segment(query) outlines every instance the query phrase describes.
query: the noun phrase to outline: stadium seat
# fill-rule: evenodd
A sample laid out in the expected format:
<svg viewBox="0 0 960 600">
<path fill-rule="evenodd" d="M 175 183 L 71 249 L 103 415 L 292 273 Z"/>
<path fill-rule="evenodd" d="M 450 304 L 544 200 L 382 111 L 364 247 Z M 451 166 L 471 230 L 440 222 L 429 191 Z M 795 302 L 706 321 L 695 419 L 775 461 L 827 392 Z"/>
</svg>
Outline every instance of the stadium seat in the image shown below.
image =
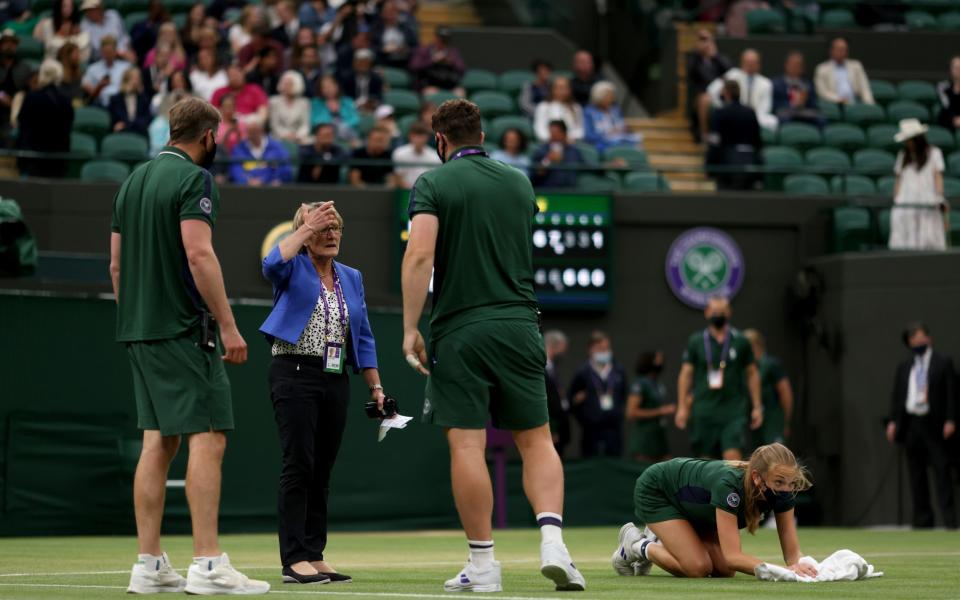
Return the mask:
<svg viewBox="0 0 960 600">
<path fill-rule="evenodd" d="M 488 117 L 494 117 L 514 113 L 516 109 L 512 98 L 503 92 L 495 91 L 481 91 L 472 95 L 470 99 L 479 107 L 482 114 Z"/>
<path fill-rule="evenodd" d="M 448 100 L 460 98 L 451 91 L 445 90 L 441 90 L 424 97 L 426 100 L 438 106 Z"/>
<path fill-rule="evenodd" d="M 949 175 L 954 176 L 960 176 L 960 151 L 956 151 L 946 156 L 946 170 Z"/>
<path fill-rule="evenodd" d="M 124 163 L 113 160 L 95 160 L 87 162 L 82 168 L 80 175 L 82 181 L 89 182 L 116 182 L 121 183 L 126 179 L 130 172 L 130 168 Z"/>
<path fill-rule="evenodd" d="M 411 83 L 411 78 L 409 73 L 405 70 L 387 66 L 381 68 L 381 74 L 386 84 L 391 88 L 402 88 L 406 89 L 410 87 Z"/>
<path fill-rule="evenodd" d="M 890 235 L 890 224 L 891 208 L 883 208 L 876 211 L 877 227 L 879 235 L 879 240 L 880 244 L 887 245 Z"/>
<path fill-rule="evenodd" d="M 841 194 L 851 196 L 872 196 L 877 194 L 877 189 L 874 181 L 870 178 L 862 175 L 852 174 L 835 176 L 831 180 L 831 190 L 836 194 Z"/>
<path fill-rule="evenodd" d="M 595 147 L 587 143 L 580 142 L 573 145 L 580 153 L 583 158 L 585 163 L 589 165 L 600 165 L 600 153 Z"/>
<path fill-rule="evenodd" d="M 818 147 L 807 151 L 804 158 L 809 170 L 814 171 L 828 173 L 836 173 L 843 169 L 849 169 L 851 165 L 851 161 L 847 153 L 839 149 L 832 147 Z"/>
<path fill-rule="evenodd" d="M 293 166 L 295 174 L 299 166 L 300 148 L 296 142 L 289 140 L 280 140 L 281 145 L 285 148 L 290 159 L 290 164 Z"/>
<path fill-rule="evenodd" d="M 414 122 L 418 120 L 418 115 L 414 114 L 408 114 L 397 119 L 397 124 L 403 138 L 407 140 L 410 128 Z"/>
<path fill-rule="evenodd" d="M 856 28 L 857 26 L 854 15 L 851 11 L 844 8 L 834 8 L 823 11 L 820 22 L 820 26 L 826 28 Z"/>
<path fill-rule="evenodd" d="M 777 142 L 777 133 L 766 128 L 762 127 L 760 129 L 761 139 L 764 146 L 771 145 L 775 145 Z"/>
<path fill-rule="evenodd" d="M 522 89 L 524 84 L 528 81 L 532 81 L 535 77 L 531 71 L 527 70 L 510 70 L 501 73 L 498 79 L 498 88 L 503 92 L 512 95 L 519 93 Z"/>
<path fill-rule="evenodd" d="M 821 112 L 828 122 L 837 122 L 843 120 L 843 115 L 839 104 L 824 100 L 818 100 L 818 105 Z"/>
<path fill-rule="evenodd" d="M 627 173 L 624 178 L 624 185 L 627 190 L 639 192 L 648 192 L 669 191 L 669 185 L 658 173 L 649 171 L 643 172 L 635 172 Z"/>
<path fill-rule="evenodd" d="M 785 173 L 802 170 L 803 158 L 798 149 L 784 146 L 769 146 L 761 150 L 764 166 L 768 170 L 764 179 L 764 187 L 768 190 L 783 190 Z"/>
<path fill-rule="evenodd" d="M 33 14 L 38 14 L 52 9 L 53 3 L 54 0 L 32 0 L 29 4 L 30 9 Z"/>
<path fill-rule="evenodd" d="M 74 131 L 71 134 L 70 152 L 80 158 L 94 158 L 97 154 L 97 139 L 93 136 L 82 132 Z"/>
<path fill-rule="evenodd" d="M 614 179 L 605 175 L 597 175 L 589 173 L 580 173 L 577 178 L 577 191 L 602 192 L 611 192 L 618 191 L 621 187 L 619 179 Z"/>
<path fill-rule="evenodd" d="M 873 148 L 864 148 L 853 153 L 853 168 L 859 171 L 871 174 L 882 175 L 887 174 L 892 172 L 895 164 L 895 156 L 891 153 L 884 150 Z"/>
<path fill-rule="evenodd" d="M 900 100 L 911 100 L 923 104 L 937 103 L 938 97 L 934 85 L 926 81 L 914 80 L 907 80 L 898 84 L 898 92 Z"/>
<path fill-rule="evenodd" d="M 867 144 L 871 147 L 891 151 L 895 151 L 899 148 L 899 144 L 895 141 L 894 137 L 898 130 L 897 125 L 885 124 L 871 125 L 867 130 Z"/>
<path fill-rule="evenodd" d="M 876 183 L 877 193 L 882 196 L 887 197 L 892 199 L 895 185 L 896 177 L 893 175 L 887 175 L 877 179 Z"/>
<path fill-rule="evenodd" d="M 622 147 L 617 147 L 606 150 L 603 154 L 603 160 L 608 163 L 617 159 L 622 159 L 626 161 L 628 166 L 634 169 L 643 168 L 648 166 L 648 159 L 646 153 L 642 150 L 634 148 Z"/>
<path fill-rule="evenodd" d="M 819 129 L 815 126 L 804 123 L 787 123 L 780 127 L 778 136 L 780 145 L 795 147 L 801 149 L 806 149 L 821 145 L 822 141 L 822 137 Z"/>
<path fill-rule="evenodd" d="M 944 195 L 947 199 L 960 197 L 960 178 L 952 177 L 943 177 Z"/>
<path fill-rule="evenodd" d="M 834 251 L 841 252 L 859 251 L 870 246 L 872 241 L 872 230 L 870 220 L 870 213 L 868 208 L 845 206 L 834 208 L 833 213 L 833 241 Z"/>
<path fill-rule="evenodd" d="M 937 19 L 939 28 L 941 31 L 949 31 L 953 32 L 960 31 L 960 12 L 951 11 L 940 15 Z"/>
<path fill-rule="evenodd" d="M 164 0 L 164 7 L 172 14 L 186 14 L 191 10 L 192 6 L 196 4 L 198 0 Z"/>
<path fill-rule="evenodd" d="M 23 60 L 40 61 L 44 59 L 44 45 L 40 41 L 28 36 L 19 36 L 19 43 L 16 51 L 16 55 Z"/>
<path fill-rule="evenodd" d="M 132 31 L 137 24 L 145 21 L 148 17 L 148 12 L 138 11 L 125 15 L 123 18 L 125 29 L 128 31 Z"/>
<path fill-rule="evenodd" d="M 933 145 L 938 147 L 946 154 L 950 153 L 954 148 L 956 144 L 954 135 L 948 130 L 940 126 L 935 125 L 931 125 L 926 135 L 929 142 Z"/>
<path fill-rule="evenodd" d="M 909 29 L 914 30 L 930 30 L 937 29 L 939 25 L 935 17 L 931 14 L 925 11 L 917 10 L 909 10 L 904 15 L 905 22 Z"/>
<path fill-rule="evenodd" d="M 871 125 L 885 122 L 886 116 L 882 106 L 875 104 L 866 104 L 860 103 L 846 106 L 843 112 L 844 121 L 864 127 Z"/>
<path fill-rule="evenodd" d="M 858 126 L 847 123 L 828 124 L 824 130 L 823 137 L 824 145 L 838 148 L 849 151 L 855 150 L 864 146 L 866 142 L 866 137 L 863 130 Z"/>
<path fill-rule="evenodd" d="M 132 133 L 121 132 L 110 134 L 104 137 L 101 144 L 101 154 L 104 158 L 111 159 L 129 161 L 141 161 L 149 158 L 148 150 L 149 148 L 147 140 L 143 136 Z"/>
<path fill-rule="evenodd" d="M 747 30 L 749 34 L 773 34 L 784 33 L 786 28 L 785 18 L 780 12 L 772 9 L 754 9 L 746 13 L 746 17 Z"/>
<path fill-rule="evenodd" d="M 519 130 L 530 140 L 534 139 L 533 129 L 530 120 L 525 117 L 514 115 L 507 115 L 493 119 L 490 128 L 490 140 L 500 140 L 504 131 L 511 128 L 515 128 Z"/>
<path fill-rule="evenodd" d="M 121 15 L 125 16 L 125 17 L 133 13 L 140 12 L 147 12 L 149 7 L 149 0 L 119 0 L 117 8 Z"/>
<path fill-rule="evenodd" d="M 892 83 L 886 80 L 878 79 L 871 79 L 870 84 L 871 90 L 875 101 L 879 104 L 885 105 L 890 103 L 899 99 L 899 95 L 896 86 Z"/>
<path fill-rule="evenodd" d="M 787 176 L 784 180 L 784 192 L 791 194 L 816 195 L 826 195 L 830 193 L 829 186 L 824 178 L 817 175 L 807 174 L 793 174 Z"/>
<path fill-rule="evenodd" d="M 74 121 L 71 130 L 89 134 L 98 139 L 107 134 L 110 130 L 111 121 L 109 113 L 103 108 L 91 106 L 77 107 L 74 112 Z"/>
<path fill-rule="evenodd" d="M 470 93 L 483 90 L 498 90 L 497 77 L 493 72 L 482 69 L 467 69 L 460 83 L 460 85 Z"/>
<path fill-rule="evenodd" d="M 926 106 L 915 101 L 907 100 L 902 100 L 891 103 L 887 108 L 888 119 L 893 123 L 899 123 L 900 119 L 915 118 L 927 123 L 930 119 L 930 115 Z"/>
<path fill-rule="evenodd" d="M 361 113 L 359 117 L 358 123 L 356 128 L 359 135 L 365 138 L 376 123 L 376 119 L 375 115 L 367 113 Z"/>
<path fill-rule="evenodd" d="M 420 99 L 418 94 L 412 91 L 403 89 L 392 89 L 384 92 L 384 103 L 393 106 L 397 115 L 409 114 L 418 112 L 420 108 Z"/>
</svg>

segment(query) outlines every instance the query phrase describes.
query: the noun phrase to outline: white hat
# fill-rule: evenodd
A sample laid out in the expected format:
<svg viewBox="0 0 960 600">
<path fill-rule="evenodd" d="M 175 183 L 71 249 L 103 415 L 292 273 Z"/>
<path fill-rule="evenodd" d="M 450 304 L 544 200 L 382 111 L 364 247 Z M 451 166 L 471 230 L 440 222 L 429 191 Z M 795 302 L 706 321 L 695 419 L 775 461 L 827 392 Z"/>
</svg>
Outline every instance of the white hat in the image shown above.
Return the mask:
<svg viewBox="0 0 960 600">
<path fill-rule="evenodd" d="M 375 111 L 375 119 L 380 120 L 392 116 L 394 113 L 394 107 L 388 104 L 381 104 Z"/>
<path fill-rule="evenodd" d="M 80 10 L 83 11 L 98 8 L 102 5 L 101 0 L 83 0 L 80 6 Z"/>
<path fill-rule="evenodd" d="M 899 126 L 899 132 L 894 136 L 894 140 L 898 143 L 904 142 L 908 139 L 924 134 L 930 129 L 916 118 L 900 119 Z"/>
</svg>

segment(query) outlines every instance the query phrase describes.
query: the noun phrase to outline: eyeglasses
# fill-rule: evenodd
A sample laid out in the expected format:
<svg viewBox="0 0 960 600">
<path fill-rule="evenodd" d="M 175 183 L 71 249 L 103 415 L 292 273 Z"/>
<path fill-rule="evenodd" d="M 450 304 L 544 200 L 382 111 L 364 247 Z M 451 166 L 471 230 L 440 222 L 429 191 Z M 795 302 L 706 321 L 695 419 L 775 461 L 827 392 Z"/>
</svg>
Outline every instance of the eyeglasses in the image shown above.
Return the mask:
<svg viewBox="0 0 960 600">
<path fill-rule="evenodd" d="M 330 226 L 326 228 L 317 231 L 316 233 L 319 235 L 329 235 L 338 236 L 343 234 L 344 228 L 338 225 L 339 226 Z"/>
</svg>

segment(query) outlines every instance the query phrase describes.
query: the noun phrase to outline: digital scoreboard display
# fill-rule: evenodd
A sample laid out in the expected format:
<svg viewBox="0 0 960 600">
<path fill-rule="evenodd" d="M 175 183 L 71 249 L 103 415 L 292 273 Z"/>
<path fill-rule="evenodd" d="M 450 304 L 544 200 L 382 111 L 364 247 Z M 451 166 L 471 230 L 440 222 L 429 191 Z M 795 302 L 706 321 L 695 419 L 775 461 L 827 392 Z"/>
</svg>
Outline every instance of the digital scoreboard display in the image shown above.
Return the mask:
<svg viewBox="0 0 960 600">
<path fill-rule="evenodd" d="M 535 290 L 542 309 L 603 310 L 608 308 L 611 297 L 611 264 L 609 247 L 612 241 L 612 198 L 606 195 L 557 194 L 537 194 L 539 212 L 535 215 L 532 226 L 532 241 Z M 399 265 L 409 235 L 408 204 L 408 191 L 397 192 L 397 222 L 398 226 L 397 279 L 399 283 Z"/>
</svg>

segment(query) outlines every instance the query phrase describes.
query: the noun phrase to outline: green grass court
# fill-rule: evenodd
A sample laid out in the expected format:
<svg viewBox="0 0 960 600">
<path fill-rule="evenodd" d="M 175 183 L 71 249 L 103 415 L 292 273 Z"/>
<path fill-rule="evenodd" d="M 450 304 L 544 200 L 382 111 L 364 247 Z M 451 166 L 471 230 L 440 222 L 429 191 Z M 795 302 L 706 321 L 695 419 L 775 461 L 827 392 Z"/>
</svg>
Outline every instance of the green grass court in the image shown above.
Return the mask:
<svg viewBox="0 0 960 600">
<path fill-rule="evenodd" d="M 654 568 L 652 576 L 635 578 L 617 577 L 608 564 L 616 541 L 617 527 L 567 529 L 564 536 L 577 564 L 587 579 L 587 592 L 573 596 L 582 599 L 707 598 L 806 598 L 941 599 L 960 597 L 960 536 L 955 532 L 933 531 L 925 532 L 836 529 L 800 529 L 802 549 L 819 560 L 838 548 L 851 548 L 885 573 L 885 577 L 859 582 L 805 584 L 759 582 L 742 574 L 730 580 L 680 580 Z M 327 560 L 355 578 L 354 583 L 310 587 L 281 584 L 274 534 L 224 536 L 222 544 L 234 565 L 253 577 L 270 581 L 273 595 L 294 598 L 309 595 L 345 598 L 438 598 L 450 595 L 442 592 L 442 581 L 456 574 L 467 554 L 462 534 L 454 531 L 441 532 L 332 534 Z M 0 599 L 85 599 L 118 598 L 124 592 L 135 551 L 135 539 L 131 537 L 0 538 Z M 497 557 L 503 564 L 504 592 L 490 596 L 520 600 L 572 596 L 553 591 L 550 582 L 539 575 L 539 532 L 533 529 L 498 532 L 495 536 Z M 754 537 L 743 535 L 745 549 L 767 560 L 781 560 L 775 530 L 762 530 Z M 174 565 L 184 574 L 191 556 L 190 538 L 171 535 L 164 543 Z"/>
</svg>

